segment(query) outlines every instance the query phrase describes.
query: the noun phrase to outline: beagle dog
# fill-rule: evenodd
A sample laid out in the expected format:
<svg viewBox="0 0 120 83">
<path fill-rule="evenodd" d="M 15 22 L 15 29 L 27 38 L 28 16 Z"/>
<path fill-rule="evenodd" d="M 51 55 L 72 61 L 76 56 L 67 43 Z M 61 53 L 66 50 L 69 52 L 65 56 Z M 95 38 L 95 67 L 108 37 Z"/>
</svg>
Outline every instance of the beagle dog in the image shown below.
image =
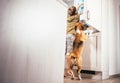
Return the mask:
<svg viewBox="0 0 120 83">
<path fill-rule="evenodd" d="M 78 69 L 78 72 L 77 70 L 79 80 L 81 80 L 81 75 L 80 74 L 82 67 L 82 55 L 84 48 L 84 42 L 87 40 L 88 36 L 86 33 L 83 32 L 88 28 L 84 28 L 84 24 L 82 22 L 78 22 L 77 24 L 76 22 L 75 29 L 76 33 L 75 34 L 75 39 L 73 43 L 73 49 L 69 56 L 68 61 L 68 68 L 69 68 L 67 73 L 71 75 L 72 77 L 72 79 L 76 79 L 76 77 L 74 75 L 73 70 L 72 70 L 74 65 L 77 65 Z"/>
</svg>

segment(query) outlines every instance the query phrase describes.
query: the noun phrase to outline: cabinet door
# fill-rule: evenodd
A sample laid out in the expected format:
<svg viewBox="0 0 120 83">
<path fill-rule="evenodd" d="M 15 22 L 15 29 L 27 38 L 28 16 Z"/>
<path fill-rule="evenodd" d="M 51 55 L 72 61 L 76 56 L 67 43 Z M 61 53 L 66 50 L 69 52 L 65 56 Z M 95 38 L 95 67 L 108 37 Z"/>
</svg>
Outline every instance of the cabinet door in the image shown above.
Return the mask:
<svg viewBox="0 0 120 83">
<path fill-rule="evenodd" d="M 100 58 L 97 53 L 99 52 L 97 52 L 98 48 L 98 42 L 99 44 L 97 36 L 92 36 L 94 37 L 91 37 L 85 42 L 85 46 L 82 57 L 83 64 L 82 62 L 83 70 L 90 70 L 99 71 L 100 67 L 99 62 L 100 64 L 99 60 L 100 62 Z"/>
</svg>

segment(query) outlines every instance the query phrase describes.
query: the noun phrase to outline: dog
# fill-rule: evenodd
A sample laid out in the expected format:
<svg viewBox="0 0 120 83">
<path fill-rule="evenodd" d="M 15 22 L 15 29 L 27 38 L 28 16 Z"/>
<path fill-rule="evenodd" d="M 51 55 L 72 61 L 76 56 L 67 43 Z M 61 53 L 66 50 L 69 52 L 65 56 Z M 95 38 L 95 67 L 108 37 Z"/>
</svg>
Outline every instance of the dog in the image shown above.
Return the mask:
<svg viewBox="0 0 120 83">
<path fill-rule="evenodd" d="M 77 65 L 78 67 L 78 71 L 77 72 L 79 80 L 81 80 L 81 75 L 80 74 L 82 67 L 82 55 L 84 48 L 84 42 L 88 39 L 88 35 L 87 35 L 83 32 L 88 28 L 84 28 L 84 24 L 82 22 L 78 22 L 77 24 L 76 22 L 75 29 L 76 33 L 75 34 L 75 39 L 73 43 L 73 49 L 69 56 L 68 61 L 68 65 L 69 63 L 68 68 L 69 66 L 68 75 L 69 73 L 72 77 L 72 79 L 76 79 L 76 77 L 75 77 L 72 69 L 74 65 Z"/>
</svg>

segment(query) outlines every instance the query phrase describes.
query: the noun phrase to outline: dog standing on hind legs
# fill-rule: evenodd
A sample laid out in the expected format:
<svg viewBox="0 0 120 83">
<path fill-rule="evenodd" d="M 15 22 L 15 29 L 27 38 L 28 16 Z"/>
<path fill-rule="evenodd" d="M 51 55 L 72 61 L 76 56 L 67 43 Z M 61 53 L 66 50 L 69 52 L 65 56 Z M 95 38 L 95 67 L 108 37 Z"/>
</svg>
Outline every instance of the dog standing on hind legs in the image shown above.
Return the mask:
<svg viewBox="0 0 120 83">
<path fill-rule="evenodd" d="M 79 23 L 81 22 L 77 23 L 76 24 L 75 31 L 76 29 L 75 39 L 73 45 L 73 49 L 68 58 L 68 72 L 67 73 L 71 75 L 73 79 L 76 79 L 76 77 L 75 77 L 72 69 L 74 64 L 73 61 L 74 59 L 75 61 L 75 63 L 78 67 L 78 72 L 77 72 L 79 80 L 81 80 L 81 75 L 80 74 L 82 67 L 82 55 L 84 48 L 84 42 L 87 38 L 87 35 L 85 35 L 83 25 L 83 23 Z"/>
</svg>

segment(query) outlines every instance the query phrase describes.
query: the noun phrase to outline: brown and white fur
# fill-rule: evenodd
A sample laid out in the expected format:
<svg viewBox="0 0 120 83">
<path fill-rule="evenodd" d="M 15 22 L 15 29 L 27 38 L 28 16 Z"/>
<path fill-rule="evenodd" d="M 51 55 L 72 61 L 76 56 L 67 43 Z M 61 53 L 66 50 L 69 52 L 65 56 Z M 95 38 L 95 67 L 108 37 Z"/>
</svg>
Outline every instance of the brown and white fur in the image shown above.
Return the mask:
<svg viewBox="0 0 120 83">
<path fill-rule="evenodd" d="M 74 64 L 76 64 L 78 67 L 78 73 L 77 71 L 79 80 L 81 80 L 81 75 L 80 74 L 82 67 L 82 55 L 84 48 L 84 43 L 87 38 L 87 34 L 86 36 L 84 32 L 83 24 L 79 22 L 79 23 L 76 24 L 75 31 L 76 29 L 75 39 L 73 45 L 73 49 L 68 58 L 68 68 L 69 68 L 67 73 L 71 75 L 73 79 L 76 79 L 76 77 L 75 77 L 72 69 Z M 75 63 L 73 63 L 73 60 L 75 60 Z"/>
</svg>

